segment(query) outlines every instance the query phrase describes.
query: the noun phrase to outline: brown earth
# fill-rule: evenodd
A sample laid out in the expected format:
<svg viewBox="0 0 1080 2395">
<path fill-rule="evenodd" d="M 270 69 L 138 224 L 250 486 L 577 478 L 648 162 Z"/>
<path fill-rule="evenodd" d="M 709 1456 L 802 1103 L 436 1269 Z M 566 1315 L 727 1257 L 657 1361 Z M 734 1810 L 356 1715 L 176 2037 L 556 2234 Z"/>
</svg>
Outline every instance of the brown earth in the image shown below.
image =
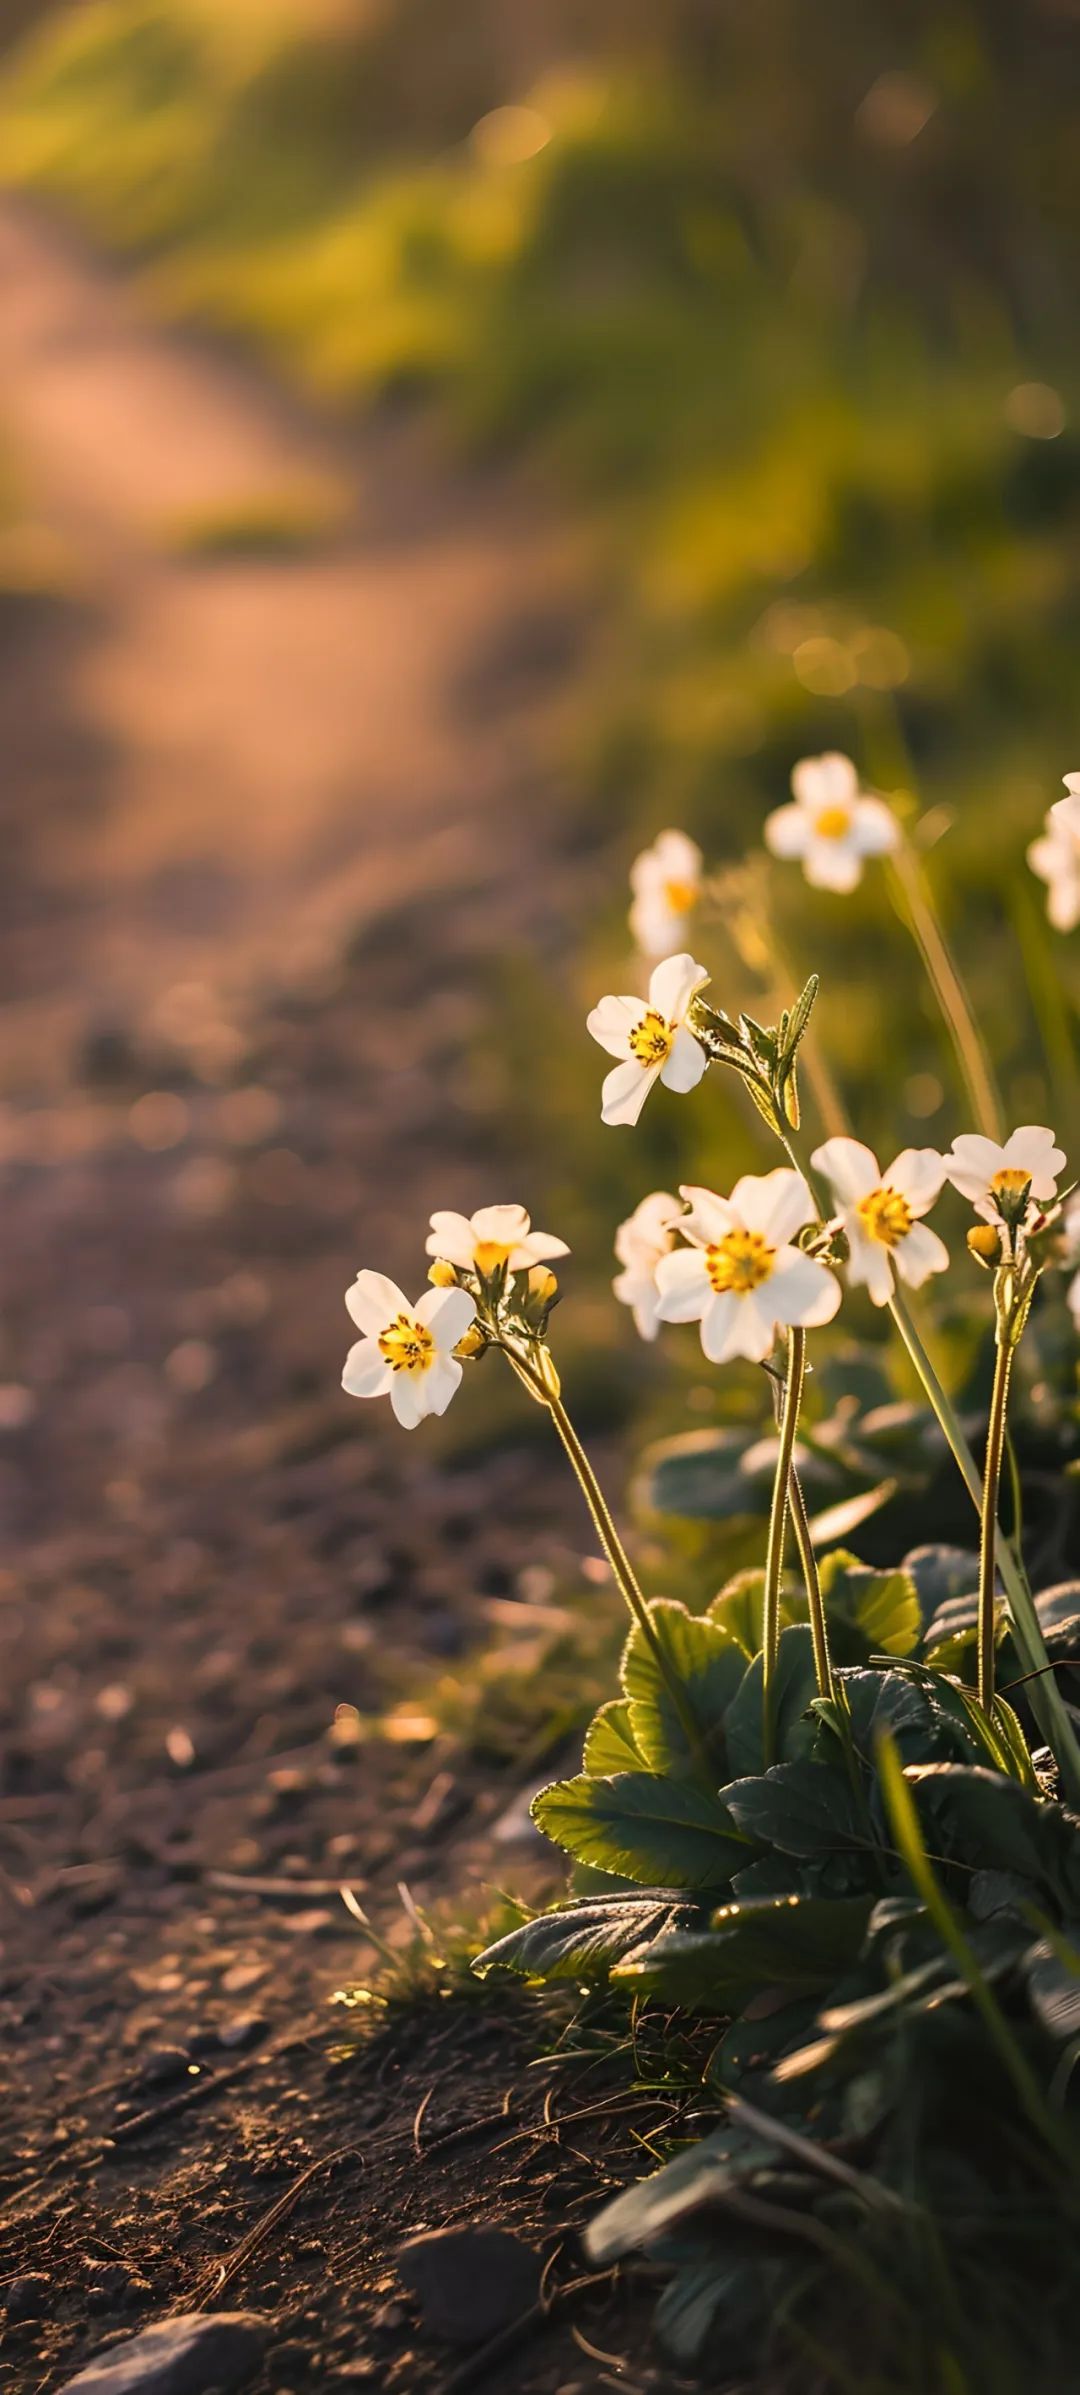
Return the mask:
<svg viewBox="0 0 1080 2395">
<path fill-rule="evenodd" d="M 377 1959 L 337 1892 L 344 1882 L 396 1945 L 413 1934 L 403 1905 L 475 1907 L 493 1883 L 540 1894 L 553 1878 L 540 1853 L 491 1838 L 528 1775 L 398 1711 L 390 1738 L 362 1726 L 494 1634 L 530 1640 L 587 1545 L 587 1531 L 525 1405 L 509 1395 L 492 1452 L 437 1432 L 410 1437 L 335 1391 L 348 1331 L 341 1293 L 362 1260 L 413 1279 L 430 1207 L 517 1193 L 483 1063 L 486 978 L 508 954 L 555 979 L 594 897 L 552 735 L 590 614 L 586 555 L 534 496 L 441 458 L 426 427 L 385 422 L 356 438 L 313 423 L 218 350 L 149 323 L 132 292 L 40 216 L 10 202 L 0 212 L 0 379 L 33 519 L 6 558 L 49 585 L 0 612 L 4 977 L 0 1037 L 0 1489 L 6 1544 L 0 1587 L 0 1994 L 7 2060 L 0 2176 L 0 2313 L 22 2273 L 43 2273 L 29 2316 L 0 2330 L 8 2385 L 45 2395 L 110 2338 L 193 2303 L 266 2311 L 274 2329 L 255 2395 L 341 2386 L 649 2387 L 672 2383 L 635 2358 L 644 2314 L 611 2282 L 585 2287 L 575 2231 L 605 2190 L 639 2168 L 642 2113 L 623 2109 L 618 2061 L 535 2062 L 564 2020 L 520 1995 L 473 2005 L 432 1997 L 366 2029 L 328 2002 Z M 498 2353 L 464 2365 L 423 2330 L 393 2271 L 401 2238 L 439 2222 L 499 2219 L 549 2262 L 558 2299 Z M 289 559 L 186 554 L 182 537 L 204 511 L 299 491 L 331 497 L 334 529 Z"/>
</svg>

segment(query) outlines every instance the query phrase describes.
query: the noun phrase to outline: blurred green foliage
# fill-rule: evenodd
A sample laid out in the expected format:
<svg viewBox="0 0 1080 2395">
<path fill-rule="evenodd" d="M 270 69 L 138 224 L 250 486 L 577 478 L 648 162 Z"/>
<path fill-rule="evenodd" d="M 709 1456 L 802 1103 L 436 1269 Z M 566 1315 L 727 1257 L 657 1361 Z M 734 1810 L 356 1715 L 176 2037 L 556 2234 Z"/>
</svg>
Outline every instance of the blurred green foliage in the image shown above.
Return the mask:
<svg viewBox="0 0 1080 2395">
<path fill-rule="evenodd" d="M 498 994 L 505 1032 L 487 1075 L 508 1141 L 551 1187 L 550 1123 L 571 1113 L 592 1123 L 602 1065 L 581 1031 L 586 1000 L 628 979 L 622 869 L 643 834 L 682 822 L 721 863 L 753 845 L 798 756 L 838 745 L 886 790 L 916 783 L 940 838 L 930 859 L 941 907 L 961 950 L 1015 1118 L 1075 1108 L 1076 945 L 1049 933 L 1023 854 L 1077 749 L 1075 662 L 1080 634 L 1080 384 L 1072 304 L 1080 223 L 1080 22 L 1066 0 L 844 0 L 824 15 L 794 0 L 674 0 L 668 9 L 595 0 L 538 12 L 476 0 L 365 5 L 350 0 L 87 0 L 51 10 L 5 68 L 0 113 L 8 174 L 70 205 L 99 236 L 135 255 L 155 302 L 244 336 L 311 392 L 353 410 L 432 396 L 463 444 L 521 451 L 594 522 L 606 562 L 603 636 L 592 643 L 574 735 L 587 872 L 610 896 L 594 949 L 556 993 L 542 963 L 507 958 Z M 816 1032 L 862 1130 L 886 1146 L 949 1136 L 966 1119 L 932 1008 L 876 870 L 851 899 L 808 892 L 795 868 L 772 869 L 769 905 L 795 969 L 824 977 Z M 740 1100 L 713 1074 L 708 1105 L 651 1104 L 635 1144 L 586 1128 L 564 1192 L 569 1237 L 587 1246 L 654 1181 L 730 1176 L 764 1154 Z M 722 936 L 710 948 L 726 1003 L 760 998 Z M 603 879 L 586 844 L 593 827 L 615 868 Z"/>
</svg>

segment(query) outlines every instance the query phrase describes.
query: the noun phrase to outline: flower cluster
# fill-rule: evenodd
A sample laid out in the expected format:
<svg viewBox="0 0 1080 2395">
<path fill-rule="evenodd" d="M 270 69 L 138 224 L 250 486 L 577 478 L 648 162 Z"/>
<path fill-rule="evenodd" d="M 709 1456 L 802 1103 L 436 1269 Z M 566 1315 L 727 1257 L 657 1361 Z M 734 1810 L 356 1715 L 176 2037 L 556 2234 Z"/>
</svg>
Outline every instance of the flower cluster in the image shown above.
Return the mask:
<svg viewBox="0 0 1080 2395">
<path fill-rule="evenodd" d="M 616 1255 L 624 1269 L 612 1284 L 644 1337 L 653 1339 L 660 1323 L 700 1320 L 703 1350 L 716 1363 L 738 1356 L 765 1361 L 781 1327 L 817 1327 L 831 1319 L 840 1305 L 840 1287 L 831 1266 L 842 1263 L 850 1286 L 865 1288 L 874 1305 L 885 1307 L 894 1295 L 895 1275 L 914 1290 L 949 1265 L 948 1249 L 924 1219 L 949 1182 L 994 1232 L 972 1235 L 976 1253 L 991 1261 L 1018 1257 L 1020 1242 L 1051 1226 L 1053 1204 L 1066 1159 L 1045 1126 L 1022 1126 L 1000 1145 L 978 1134 L 961 1134 L 945 1156 L 930 1148 L 903 1150 L 883 1172 L 870 1148 L 849 1137 L 834 1137 L 812 1152 L 811 1167 L 828 1187 L 836 1212 L 822 1223 L 805 1176 L 784 1168 L 739 1180 L 728 1199 L 696 1186 L 681 1187 L 682 1211 L 666 1191 L 646 1197 L 616 1234 Z M 790 1242 L 811 1230 L 812 1253 Z M 1080 1308 L 1080 1272 L 1069 1292 Z M 1080 1207 L 1071 1218 L 1080 1236 Z"/>
<path fill-rule="evenodd" d="M 388 1395 L 398 1422 L 410 1429 L 428 1416 L 443 1414 L 461 1382 L 463 1362 L 479 1354 L 505 1330 L 528 1340 L 543 1328 L 557 1292 L 548 1262 L 569 1252 L 564 1241 L 532 1230 L 529 1214 L 518 1204 L 485 1207 L 469 1218 L 448 1211 L 433 1214 L 425 1251 L 433 1260 L 428 1277 L 433 1284 L 413 1305 L 393 1281 L 373 1270 L 362 1270 L 346 1295 L 346 1307 L 363 1336 L 349 1351 L 341 1381 L 346 1392 L 361 1399 Z M 523 1295 L 516 1284 L 520 1274 L 527 1276 Z"/>
</svg>

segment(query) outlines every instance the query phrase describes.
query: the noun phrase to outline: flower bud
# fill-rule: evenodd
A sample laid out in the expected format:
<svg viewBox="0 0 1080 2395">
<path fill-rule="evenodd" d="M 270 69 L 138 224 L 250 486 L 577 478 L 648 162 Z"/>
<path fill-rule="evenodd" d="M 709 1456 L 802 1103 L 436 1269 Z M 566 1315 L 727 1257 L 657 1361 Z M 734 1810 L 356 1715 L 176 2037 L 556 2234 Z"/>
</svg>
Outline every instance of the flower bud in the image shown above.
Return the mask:
<svg viewBox="0 0 1080 2395">
<path fill-rule="evenodd" d="M 455 1359 L 462 1361 L 475 1359 L 484 1352 L 487 1342 L 483 1331 L 478 1323 L 474 1322 L 455 1345 L 453 1352 Z"/>
<path fill-rule="evenodd" d="M 977 1224 L 967 1232 L 967 1245 L 973 1256 L 987 1269 L 993 1269 L 1001 1260 L 1001 1239 L 998 1230 L 990 1224 Z"/>
<path fill-rule="evenodd" d="M 534 1306 L 550 1306 L 558 1291 L 558 1284 L 555 1274 L 545 1265 L 537 1265 L 530 1269 L 527 1282 L 528 1296 L 530 1303 Z"/>
<path fill-rule="evenodd" d="M 429 1268 L 428 1281 L 437 1288 L 449 1288 L 457 1286 L 458 1277 L 456 1267 L 446 1260 L 437 1258 Z"/>
</svg>

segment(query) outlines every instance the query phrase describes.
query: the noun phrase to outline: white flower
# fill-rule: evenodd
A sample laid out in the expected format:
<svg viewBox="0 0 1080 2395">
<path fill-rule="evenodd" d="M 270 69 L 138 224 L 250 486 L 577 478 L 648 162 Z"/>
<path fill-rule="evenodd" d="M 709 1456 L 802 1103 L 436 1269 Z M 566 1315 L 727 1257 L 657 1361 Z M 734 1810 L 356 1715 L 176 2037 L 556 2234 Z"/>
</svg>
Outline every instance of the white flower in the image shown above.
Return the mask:
<svg viewBox="0 0 1080 2395">
<path fill-rule="evenodd" d="M 1031 1200 L 1044 1204 L 1055 1198 L 1057 1179 L 1067 1163 L 1065 1153 L 1057 1148 L 1051 1128 L 1027 1125 L 1015 1130 L 1003 1146 L 980 1134 L 960 1135 L 944 1160 L 946 1175 L 955 1188 L 972 1202 L 977 1213 L 992 1224 L 1009 1217 L 1029 1183 Z M 1038 1210 L 1033 1203 L 1028 1208 L 1029 1218 Z"/>
<path fill-rule="evenodd" d="M 644 1340 L 655 1340 L 659 1323 L 659 1294 L 656 1278 L 656 1267 L 675 1245 L 674 1225 L 684 1213 L 680 1201 L 667 1192 L 655 1192 L 643 1199 L 633 1214 L 618 1227 L 615 1238 L 615 1254 L 624 1269 L 612 1282 L 616 1299 L 632 1308 L 635 1326 Z"/>
<path fill-rule="evenodd" d="M 702 851 L 687 835 L 674 829 L 660 833 L 653 845 L 638 856 L 629 873 L 633 898 L 629 918 L 631 932 L 639 948 L 649 957 L 665 957 L 675 949 L 685 930 L 685 920 L 701 897 Z"/>
<path fill-rule="evenodd" d="M 634 996 L 605 996 L 589 1014 L 586 1024 L 592 1036 L 610 1054 L 622 1060 L 603 1082 L 602 1120 L 609 1125 L 635 1124 L 655 1080 L 682 1094 L 694 1088 L 706 1070 L 708 1055 L 684 1022 L 693 997 L 708 982 L 708 971 L 685 952 L 666 958 L 651 974 L 647 1000 Z"/>
<path fill-rule="evenodd" d="M 394 1413 L 403 1426 L 413 1428 L 428 1414 L 443 1414 L 460 1382 L 463 1368 L 452 1352 L 474 1319 L 476 1308 L 469 1293 L 460 1289 L 429 1288 L 413 1307 L 390 1278 L 364 1269 L 346 1294 L 347 1309 L 364 1336 L 350 1349 L 341 1379 L 346 1392 L 365 1399 L 389 1393 Z"/>
<path fill-rule="evenodd" d="M 1047 915 L 1052 928 L 1064 933 L 1073 930 L 1080 921 L 1080 774 L 1070 774 L 1063 777 L 1068 797 L 1054 803 L 1046 814 L 1043 834 L 1028 846 L 1027 857 L 1033 872 L 1048 884 Z"/>
<path fill-rule="evenodd" d="M 767 846 L 779 858 L 802 861 L 806 880 L 816 887 L 847 894 L 861 881 L 863 860 L 895 850 L 901 835 L 895 816 L 882 800 L 861 792 L 854 763 L 837 751 L 797 762 L 790 778 L 795 801 L 776 810 L 766 819 L 764 834 Z"/>
<path fill-rule="evenodd" d="M 470 1218 L 446 1210 L 432 1215 L 426 1254 L 487 1276 L 504 1266 L 510 1273 L 569 1254 L 566 1243 L 554 1237 L 532 1231 L 529 1215 L 522 1206 L 509 1204 L 483 1207 Z"/>
<path fill-rule="evenodd" d="M 691 1209 L 678 1226 L 692 1244 L 664 1256 L 656 1267 L 660 1320 L 678 1322 L 700 1319 L 703 1352 L 718 1364 L 738 1356 L 762 1362 L 771 1351 L 779 1325 L 817 1327 L 834 1317 L 842 1296 L 837 1280 L 825 1266 L 789 1243 L 795 1232 L 813 1217 L 814 1205 L 804 1176 L 783 1166 L 765 1176 L 741 1178 L 728 1201 L 698 1186 L 681 1189 Z"/>
<path fill-rule="evenodd" d="M 841 1211 L 839 1216 L 849 1247 L 848 1278 L 852 1284 L 865 1286 L 875 1306 L 887 1305 L 893 1291 L 892 1264 L 907 1285 L 917 1289 L 932 1274 L 946 1269 L 950 1258 L 942 1240 L 920 1220 L 938 1198 L 945 1178 L 945 1161 L 931 1148 L 903 1150 L 883 1174 L 871 1149 L 853 1139 L 835 1136 L 815 1151 L 811 1162 L 827 1178 Z"/>
</svg>

